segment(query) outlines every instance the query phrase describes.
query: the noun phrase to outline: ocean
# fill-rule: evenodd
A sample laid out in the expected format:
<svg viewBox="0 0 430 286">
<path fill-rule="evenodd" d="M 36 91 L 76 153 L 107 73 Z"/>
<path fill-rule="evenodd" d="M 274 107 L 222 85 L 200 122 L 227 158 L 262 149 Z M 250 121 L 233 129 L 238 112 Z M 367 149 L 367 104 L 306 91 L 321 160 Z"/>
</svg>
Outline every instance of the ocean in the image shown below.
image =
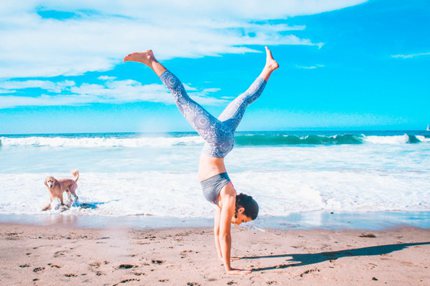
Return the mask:
<svg viewBox="0 0 430 286">
<path fill-rule="evenodd" d="M 403 223 L 419 220 L 418 226 L 430 226 L 430 132 L 422 131 L 321 131 L 279 132 L 237 132 L 235 149 L 225 158 L 227 169 L 237 191 L 252 195 L 259 202 L 261 222 L 267 225 L 281 225 L 284 218 L 301 216 L 302 222 L 316 225 L 323 224 L 329 215 L 342 214 L 352 220 L 351 214 L 361 214 L 366 217 L 373 213 L 389 213 Z M 160 134 L 118 133 L 72 134 L 0 135 L 0 215 L 36 215 L 49 216 L 59 211 L 42 213 L 41 209 L 48 201 L 48 193 L 43 183 L 46 176 L 53 176 L 59 178 L 71 177 L 71 170 L 79 168 L 80 174 L 78 193 L 81 203 L 57 215 L 65 216 L 130 217 L 146 217 L 158 220 L 165 218 L 171 221 L 198 220 L 208 221 L 213 215 L 213 208 L 203 197 L 197 177 L 198 161 L 203 142 L 195 133 L 184 132 Z M 302 217 L 311 218 L 311 222 L 304 222 Z"/>
</svg>

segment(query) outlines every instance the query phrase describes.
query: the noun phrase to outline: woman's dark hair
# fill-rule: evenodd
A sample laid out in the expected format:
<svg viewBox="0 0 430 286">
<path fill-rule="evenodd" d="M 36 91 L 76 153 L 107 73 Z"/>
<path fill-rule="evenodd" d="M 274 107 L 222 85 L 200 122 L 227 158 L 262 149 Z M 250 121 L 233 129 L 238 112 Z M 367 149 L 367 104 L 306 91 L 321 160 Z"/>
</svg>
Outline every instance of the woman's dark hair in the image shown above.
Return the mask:
<svg viewBox="0 0 430 286">
<path fill-rule="evenodd" d="M 257 218 L 259 210 L 259 207 L 257 203 L 252 197 L 242 193 L 240 193 L 240 194 L 236 196 L 236 204 L 235 217 L 237 217 L 237 213 L 239 208 L 242 207 L 244 208 L 244 214 L 248 217 L 250 217 L 253 221 Z"/>
</svg>

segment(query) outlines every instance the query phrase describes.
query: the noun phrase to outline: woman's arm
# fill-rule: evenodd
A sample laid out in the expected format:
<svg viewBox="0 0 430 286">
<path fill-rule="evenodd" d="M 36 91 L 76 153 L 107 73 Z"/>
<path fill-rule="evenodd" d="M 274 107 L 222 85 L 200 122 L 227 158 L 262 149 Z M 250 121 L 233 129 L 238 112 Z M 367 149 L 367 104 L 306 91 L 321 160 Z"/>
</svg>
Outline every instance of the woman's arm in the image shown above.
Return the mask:
<svg viewBox="0 0 430 286">
<path fill-rule="evenodd" d="M 214 240 L 217 253 L 218 257 L 221 261 L 223 261 L 222 256 L 223 258 L 220 245 L 220 235 L 219 237 L 220 231 L 220 217 L 221 209 L 218 207 L 217 207 L 215 212 L 214 221 Z"/>
<path fill-rule="evenodd" d="M 231 250 L 231 219 L 234 213 L 235 197 L 228 194 L 224 194 L 222 202 L 222 207 L 220 213 L 220 220 L 219 224 L 220 226 L 219 235 L 219 239 L 222 257 L 224 262 L 224 266 L 227 273 L 232 270 L 230 262 Z"/>
<path fill-rule="evenodd" d="M 222 207 L 220 212 L 219 231 L 219 240 L 221 251 L 221 253 L 224 264 L 225 269 L 227 274 L 246 274 L 251 272 L 247 270 L 237 269 L 231 267 L 231 220 L 235 210 L 236 197 L 235 192 L 232 194 L 227 194 L 223 195 L 222 203 Z"/>
</svg>

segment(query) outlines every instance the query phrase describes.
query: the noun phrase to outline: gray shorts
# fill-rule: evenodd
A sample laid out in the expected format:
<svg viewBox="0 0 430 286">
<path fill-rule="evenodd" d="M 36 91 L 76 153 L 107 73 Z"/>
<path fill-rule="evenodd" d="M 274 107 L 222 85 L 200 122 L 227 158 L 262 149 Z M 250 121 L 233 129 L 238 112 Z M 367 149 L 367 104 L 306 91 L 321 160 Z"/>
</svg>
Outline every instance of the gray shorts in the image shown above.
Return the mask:
<svg viewBox="0 0 430 286">
<path fill-rule="evenodd" d="M 208 201 L 217 204 L 217 201 L 219 194 L 224 186 L 228 184 L 230 181 L 229 177 L 227 173 L 221 173 L 204 180 L 200 182 L 202 187 L 203 193 L 203 194 Z"/>
</svg>

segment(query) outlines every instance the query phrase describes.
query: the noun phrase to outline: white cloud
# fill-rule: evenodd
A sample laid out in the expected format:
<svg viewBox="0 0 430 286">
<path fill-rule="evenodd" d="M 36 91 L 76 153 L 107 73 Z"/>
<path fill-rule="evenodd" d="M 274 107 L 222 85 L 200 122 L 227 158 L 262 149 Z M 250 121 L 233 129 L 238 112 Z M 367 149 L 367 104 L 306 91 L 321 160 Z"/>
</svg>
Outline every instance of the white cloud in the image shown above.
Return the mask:
<svg viewBox="0 0 430 286">
<path fill-rule="evenodd" d="M 305 27 L 270 23 L 269 20 L 284 20 L 289 17 L 315 14 L 344 8 L 366 2 L 366 0 L 335 0 L 329 1 L 309 0 L 265 1 L 249 0 L 227 1 L 190 1 L 156 0 L 139 1 L 127 0 L 106 2 L 101 0 L 89 1 L 80 0 L 72 1 L 12 1 L 4 0 L 0 7 L 0 39 L 0 77 L 6 78 L 21 77 L 33 77 L 65 75 L 80 75 L 89 71 L 106 71 L 120 63 L 123 56 L 132 51 L 153 48 L 160 59 L 167 59 L 179 57 L 192 58 L 207 56 L 215 56 L 227 53 L 240 53 L 255 52 L 249 45 L 306 45 L 322 47 L 323 43 L 316 43 L 309 39 L 295 35 L 296 32 L 303 34 Z M 54 10 L 68 12 L 72 16 L 61 20 L 44 18 L 36 12 Z"/>
<path fill-rule="evenodd" d="M 173 98 L 162 84 L 151 84 L 143 85 L 139 82 L 134 80 L 114 80 L 113 77 L 102 77 L 102 83 L 84 83 L 78 86 L 73 81 L 66 81 L 57 83 L 49 81 L 13 81 L 0 83 L 0 93 L 6 93 L 10 94 L 6 96 L 1 96 L 0 104 L 0 108 L 9 108 L 21 106 L 50 106 L 79 105 L 95 103 L 104 103 L 113 104 L 135 102 L 156 102 L 168 104 L 174 104 Z M 219 88 L 209 88 L 201 90 L 184 85 L 190 96 L 199 103 L 207 105 L 218 105 L 226 102 L 226 100 L 213 97 L 211 94 L 219 91 Z M 13 95 L 17 90 L 22 89 L 32 88 L 35 87 L 57 94 L 46 94 L 39 96 L 19 96 Z"/>
<path fill-rule="evenodd" d="M 418 57 L 429 56 L 430 56 L 430 52 L 424 52 L 420 53 L 404 54 L 398 54 L 390 56 L 393 58 L 404 59 L 410 59 Z"/>
<path fill-rule="evenodd" d="M 113 76 L 109 76 L 104 75 L 100 76 L 97 78 L 100 80 L 107 81 L 111 81 L 116 79 L 117 78 Z"/>
<path fill-rule="evenodd" d="M 74 81 L 67 80 L 60 82 L 56 82 L 41 80 L 26 80 L 24 81 L 0 81 L 0 89 L 6 90 L 2 93 L 8 93 L 5 91 L 9 90 L 9 92 L 13 91 L 17 89 L 36 88 L 46 90 L 50 92 L 54 92 L 59 93 L 68 88 L 75 85 Z"/>
<path fill-rule="evenodd" d="M 8 94 L 15 93 L 15 91 L 14 90 L 2 89 L 0 87 L 0 94 Z"/>
<path fill-rule="evenodd" d="M 318 64 L 309 66 L 296 65 L 296 68 L 301 69 L 309 70 L 313 70 L 323 68 L 326 66 L 321 64 Z"/>
</svg>

